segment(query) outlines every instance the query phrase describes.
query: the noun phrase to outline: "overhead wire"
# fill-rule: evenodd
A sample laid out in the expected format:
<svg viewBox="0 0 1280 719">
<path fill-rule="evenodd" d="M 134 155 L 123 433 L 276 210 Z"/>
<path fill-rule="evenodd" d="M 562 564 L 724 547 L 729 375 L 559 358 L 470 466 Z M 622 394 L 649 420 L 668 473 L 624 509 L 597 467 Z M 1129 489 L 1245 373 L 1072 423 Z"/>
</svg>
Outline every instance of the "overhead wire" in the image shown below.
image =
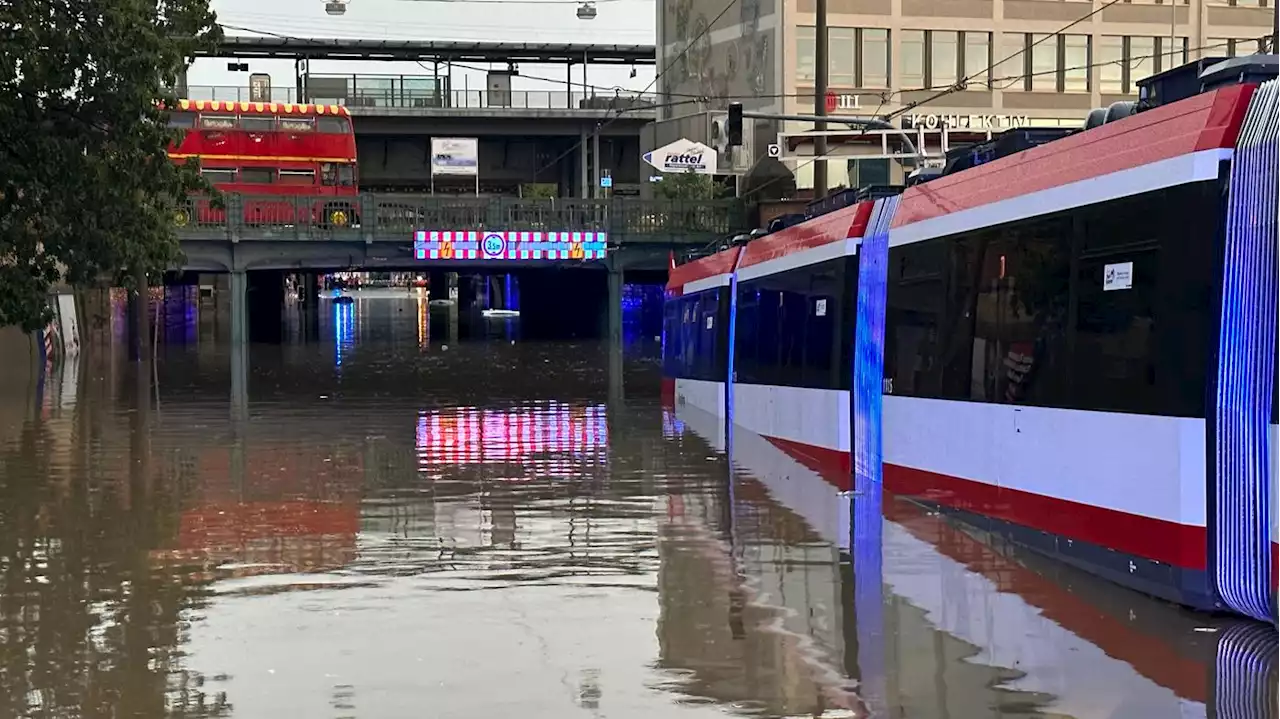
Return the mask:
<svg viewBox="0 0 1280 719">
<path fill-rule="evenodd" d="M 1121 64 L 1130 63 L 1139 60 L 1144 60 L 1165 57 L 1170 55 L 1181 54 L 1181 50 L 1167 53 L 1162 52 L 1098 62 L 1062 68 L 1026 73 L 1020 75 L 997 78 L 993 78 L 989 81 L 993 87 L 997 82 L 1006 81 L 1011 82 L 1049 74 Z M 1237 39 L 1224 41 L 1200 46 L 1187 48 L 1186 54 L 1225 47 Z M 778 177 L 761 184 L 740 196 L 743 198 L 751 196 L 788 178 Z M 813 157 L 798 164 L 794 169 L 792 174 L 821 160 L 817 157 Z M 866 130 L 851 134 L 855 139 L 868 134 Z M 899 90 L 885 95 L 895 94 L 907 91 L 920 91 L 919 87 L 911 90 Z M 902 113 L 898 112 L 884 116 L 885 121 Z M 991 67 L 996 67 L 1009 59 L 995 63 Z M 979 78 L 984 74 L 980 72 L 972 75 Z M 831 116 L 837 123 L 840 116 Z M 918 107 L 921 103 L 916 103 L 912 107 Z M 846 159 L 856 159 L 854 156 Z"/>
<path fill-rule="evenodd" d="M 729 0 L 718 14 L 706 24 L 702 31 L 695 35 L 675 57 L 656 73 L 654 78 L 639 94 L 647 92 L 690 51 L 697 42 L 710 33 L 715 24 L 729 12 L 739 0 Z M 555 166 L 561 159 L 570 155 L 583 146 L 588 138 L 584 137 L 566 151 L 558 155 L 540 168 L 534 173 L 535 177 L 550 168 Z M 596 129 L 589 137 L 594 140 L 609 126 L 619 119 L 628 108 L 618 108 L 615 112 L 614 116 L 597 125 Z M 632 108 L 631 112 L 642 108 Z"/>
</svg>

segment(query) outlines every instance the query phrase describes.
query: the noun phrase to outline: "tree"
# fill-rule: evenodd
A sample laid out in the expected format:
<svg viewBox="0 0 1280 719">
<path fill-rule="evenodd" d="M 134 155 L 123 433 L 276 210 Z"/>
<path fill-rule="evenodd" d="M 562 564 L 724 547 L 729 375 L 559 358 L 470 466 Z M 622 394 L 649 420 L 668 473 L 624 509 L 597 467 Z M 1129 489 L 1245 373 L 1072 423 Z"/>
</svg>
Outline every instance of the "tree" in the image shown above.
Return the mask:
<svg viewBox="0 0 1280 719">
<path fill-rule="evenodd" d="M 717 184 L 711 176 L 691 172 L 665 174 L 660 182 L 656 183 L 655 193 L 659 198 L 670 200 L 703 201 L 718 199 L 727 196 L 727 189 Z"/>
<path fill-rule="evenodd" d="M 165 121 L 162 106 L 176 103 L 172 90 L 198 47 L 215 44 L 221 34 L 207 0 L 9 0 L 0 4 L 0 326 L 16 323 L 31 331 L 47 323 L 47 295 L 54 283 L 86 284 L 133 267 L 156 272 L 169 266 L 179 251 L 173 219 L 177 203 L 192 191 L 208 189 L 194 165 L 176 165 L 164 153 L 175 135 Z"/>
</svg>

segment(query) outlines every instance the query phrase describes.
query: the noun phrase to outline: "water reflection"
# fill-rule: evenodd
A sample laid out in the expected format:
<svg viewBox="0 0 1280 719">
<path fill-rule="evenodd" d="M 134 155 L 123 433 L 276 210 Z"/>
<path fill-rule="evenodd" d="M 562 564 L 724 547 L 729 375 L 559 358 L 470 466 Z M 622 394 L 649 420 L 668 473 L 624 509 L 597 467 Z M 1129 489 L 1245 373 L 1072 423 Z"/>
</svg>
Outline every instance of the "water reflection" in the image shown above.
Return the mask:
<svg viewBox="0 0 1280 719">
<path fill-rule="evenodd" d="M 122 363 L 119 353 L 97 352 L 43 380 L 41 391 L 5 393 L 30 403 L 0 422 L 0 716 L 226 717 L 565 716 L 955 717 L 1274 718 L 1275 633 L 1268 627 L 1181 613 L 1021 552 L 1003 549 L 913 505 L 888 500 L 877 525 L 849 501 L 850 485 L 796 461 L 760 436 L 736 431 L 729 463 L 716 418 L 646 401 L 645 363 L 628 364 L 627 402 L 611 401 L 603 347 L 471 342 L 423 351 L 422 313 L 413 297 L 349 304 L 352 330 L 339 343 L 336 306 L 320 305 L 325 332 L 287 347 L 255 345 L 248 350 L 243 412 L 230 412 L 231 356 L 216 341 L 162 345 L 156 365 Z"/>
<path fill-rule="evenodd" d="M 745 590 L 746 608 L 736 611 L 726 600 L 719 624 L 730 627 L 747 615 L 745 634 L 773 634 L 769 646 L 801 669 L 770 682 L 760 667 L 779 665 L 746 655 L 687 661 L 688 651 L 669 651 L 692 672 L 679 691 L 755 707 L 768 715 L 815 714 L 837 707 L 884 717 L 1276 717 L 1276 635 L 1273 628 L 1232 619 L 1193 614 L 1122 589 L 966 529 L 910 503 L 887 497 L 881 513 L 874 495 L 854 491 L 838 473 L 804 465 L 759 436 L 736 427 L 733 434 L 734 506 L 731 512 L 696 512 L 703 533 L 730 518 L 734 544 L 714 543 L 722 570 L 704 570 L 703 581 L 716 583 L 728 597 Z M 693 408 L 679 408 L 663 417 L 666 432 L 716 430 L 715 419 Z M 733 646 L 728 629 L 701 646 Z M 671 606 L 671 617 L 687 617 L 687 607 Z"/>
</svg>

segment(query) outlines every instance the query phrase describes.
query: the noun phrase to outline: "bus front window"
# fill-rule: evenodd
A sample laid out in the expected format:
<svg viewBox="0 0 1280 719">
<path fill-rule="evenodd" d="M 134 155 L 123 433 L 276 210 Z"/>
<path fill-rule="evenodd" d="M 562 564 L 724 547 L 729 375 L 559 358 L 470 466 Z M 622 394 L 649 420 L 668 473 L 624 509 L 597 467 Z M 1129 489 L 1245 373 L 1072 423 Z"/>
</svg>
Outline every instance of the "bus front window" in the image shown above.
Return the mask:
<svg viewBox="0 0 1280 719">
<path fill-rule="evenodd" d="M 343 164 L 338 166 L 338 184 L 343 187 L 353 187 L 355 184 L 355 166 L 352 164 Z"/>
<path fill-rule="evenodd" d="M 321 178 L 323 186 L 333 186 L 337 184 L 337 175 L 334 163 L 323 163 L 321 166 Z"/>
</svg>

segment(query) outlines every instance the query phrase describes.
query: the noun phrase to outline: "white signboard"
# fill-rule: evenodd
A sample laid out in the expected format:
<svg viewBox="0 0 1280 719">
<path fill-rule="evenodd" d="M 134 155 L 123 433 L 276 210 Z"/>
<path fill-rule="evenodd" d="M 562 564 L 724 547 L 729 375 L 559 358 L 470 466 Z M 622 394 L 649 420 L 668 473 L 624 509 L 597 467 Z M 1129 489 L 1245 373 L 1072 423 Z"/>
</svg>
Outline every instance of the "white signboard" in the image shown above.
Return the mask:
<svg viewBox="0 0 1280 719">
<path fill-rule="evenodd" d="M 478 176 L 478 140 L 474 138 L 431 138 L 431 171 L 433 175 Z"/>
<path fill-rule="evenodd" d="M 693 172 L 699 174 L 715 175 L 718 171 L 718 158 L 715 150 L 703 144 L 685 139 L 681 139 L 644 154 L 643 159 L 661 172 L 670 173 Z"/>
<path fill-rule="evenodd" d="M 1133 287 L 1133 262 L 1124 262 L 1126 263 L 1107 264 L 1104 269 L 1104 278 L 1103 291 L 1125 290 Z"/>
<path fill-rule="evenodd" d="M 815 315 L 819 317 L 825 316 L 827 311 L 827 299 L 818 299 L 815 303 Z"/>
<path fill-rule="evenodd" d="M 913 114 L 904 119 L 903 128 L 914 128 L 923 127 L 929 129 L 934 129 L 943 126 L 962 129 L 985 130 L 1007 129 L 1029 125 L 1029 120 L 1028 116 L 1010 115 L 963 115 Z"/>
</svg>

